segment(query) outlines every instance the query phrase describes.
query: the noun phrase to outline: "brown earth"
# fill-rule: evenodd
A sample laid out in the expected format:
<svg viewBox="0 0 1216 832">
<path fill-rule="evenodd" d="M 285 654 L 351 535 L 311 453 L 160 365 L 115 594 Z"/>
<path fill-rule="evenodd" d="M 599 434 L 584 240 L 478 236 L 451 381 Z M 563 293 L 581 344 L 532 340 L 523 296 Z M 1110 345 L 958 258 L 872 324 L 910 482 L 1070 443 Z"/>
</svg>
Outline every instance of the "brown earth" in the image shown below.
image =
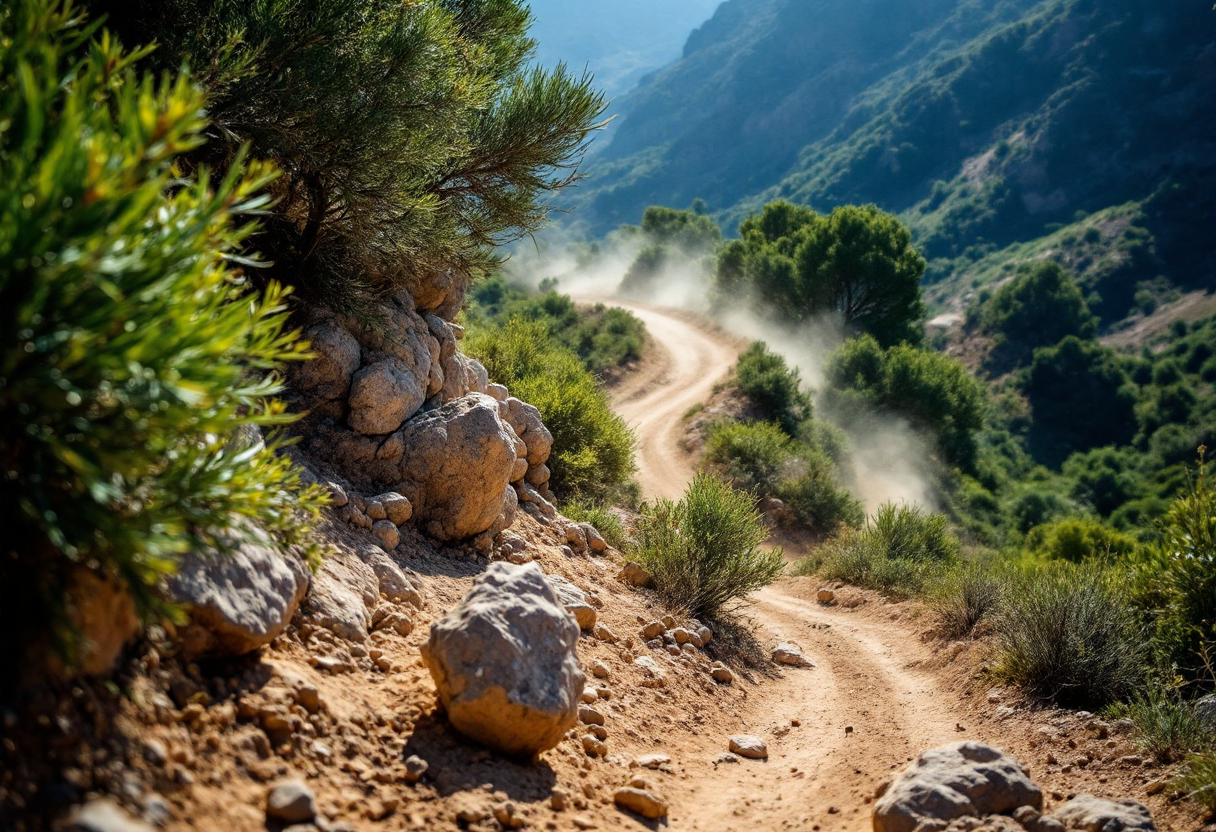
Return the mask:
<svg viewBox="0 0 1216 832">
<path fill-rule="evenodd" d="M 315 794 L 322 828 L 368 830 L 533 828 L 538 829 L 857 830 L 869 828 L 869 802 L 876 786 L 925 747 L 964 737 L 988 742 L 1011 751 L 1049 792 L 1048 806 L 1082 791 L 1147 801 L 1163 830 L 1193 830 L 1202 825 L 1195 805 L 1163 790 L 1148 798 L 1145 787 L 1165 774 L 1150 761 L 1132 761 L 1129 740 L 1087 715 L 1034 708 L 985 681 L 983 643 L 935 641 L 923 606 L 839 586 L 830 606 L 815 601 L 818 580 L 789 577 L 752 597 L 737 627 L 722 626 L 707 647 L 679 659 L 644 646 L 639 626 L 666 613 L 653 595 L 624 587 L 616 578 L 621 556 L 571 558 L 561 552 L 562 532 L 521 513 L 515 527 L 545 571 L 564 575 L 592 595 L 600 618 L 619 638 L 615 645 L 584 633 L 577 650 L 586 669 L 602 662 L 608 678 L 595 680 L 608 734 L 606 757 L 587 757 L 577 730 L 535 762 L 505 760 L 455 735 L 436 708 L 434 687 L 418 656 L 429 624 L 461 599 L 485 562 L 465 547 L 439 548 L 416 537 L 396 557 L 427 599 L 411 634 L 376 633 L 365 647 L 342 641 L 321 630 L 295 626 L 256 657 L 230 663 L 183 665 L 163 636 L 137 644 L 113 681 L 86 681 L 32 691 L 0 715 L 0 829 L 43 829 L 73 803 L 108 794 L 136 814 L 158 794 L 169 808 L 168 830 L 263 830 L 269 786 L 286 778 L 302 777 Z M 639 460 L 647 493 L 678 494 L 696 464 L 678 445 L 683 413 L 729 368 L 738 345 L 687 319 L 632 305 L 643 313 L 658 351 L 614 391 L 623 413 L 642 433 Z M 613 805 L 612 791 L 640 773 L 671 803 L 666 821 L 646 821 Z M 769 745 L 768 761 L 721 762 L 731 734 L 759 734 Z M 795 641 L 815 667 L 777 667 L 766 656 L 778 640 Z M 707 672 L 709 659 L 725 660 L 736 671 L 733 684 L 715 683 Z M 412 754 L 427 760 L 428 771 L 418 784 L 407 783 L 404 760 Z M 666 677 L 660 686 L 633 662 L 642 655 L 656 660 Z M 638 770 L 637 757 L 657 752 L 671 757 L 656 770 Z"/>
</svg>

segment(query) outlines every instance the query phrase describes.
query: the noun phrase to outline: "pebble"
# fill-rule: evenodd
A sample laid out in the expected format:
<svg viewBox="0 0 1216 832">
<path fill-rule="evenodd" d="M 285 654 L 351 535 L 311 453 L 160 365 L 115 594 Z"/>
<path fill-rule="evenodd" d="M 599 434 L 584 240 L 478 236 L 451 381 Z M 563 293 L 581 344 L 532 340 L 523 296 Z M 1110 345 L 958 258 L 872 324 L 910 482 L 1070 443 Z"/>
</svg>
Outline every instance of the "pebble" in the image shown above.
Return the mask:
<svg viewBox="0 0 1216 832">
<path fill-rule="evenodd" d="M 666 629 L 662 623 L 658 621 L 651 621 L 643 626 L 642 631 L 643 637 L 647 640 L 655 639 L 661 636 Z"/>
<path fill-rule="evenodd" d="M 386 520 L 388 516 L 384 505 L 376 499 L 368 502 L 366 510 L 367 516 L 374 521 Z"/>
<path fill-rule="evenodd" d="M 610 675 L 610 670 L 604 662 L 597 660 L 591 664 L 592 675 L 601 679 L 607 679 Z"/>
<path fill-rule="evenodd" d="M 580 703 L 589 704 L 596 702 L 599 698 L 597 689 L 592 687 L 585 687 L 580 696 Z"/>
<path fill-rule="evenodd" d="M 726 684 L 732 683 L 734 679 L 734 675 L 730 668 L 722 664 L 718 663 L 711 667 L 710 674 L 715 681 Z"/>
<path fill-rule="evenodd" d="M 733 753 L 723 753 L 716 761 L 716 763 L 737 764 L 740 762 L 740 757 Z"/>
<path fill-rule="evenodd" d="M 702 626 L 697 630 L 697 634 L 702 646 L 709 644 L 713 637 L 712 631 L 707 626 Z"/>
<path fill-rule="evenodd" d="M 613 795 L 613 800 L 617 805 L 649 819 L 659 819 L 667 816 L 668 810 L 668 804 L 661 796 L 652 791 L 631 786 L 626 786 L 617 789 Z"/>
<path fill-rule="evenodd" d="M 754 735 L 731 735 L 729 739 L 729 751 L 740 756 L 752 759 L 767 759 L 768 755 L 767 745 L 763 739 Z"/>
<path fill-rule="evenodd" d="M 820 588 L 817 593 L 817 600 L 821 603 L 826 604 L 830 604 L 834 602 L 836 597 L 835 592 L 828 588 Z"/>
<path fill-rule="evenodd" d="M 268 818 L 289 823 L 299 823 L 313 820 L 317 813 L 314 794 L 301 780 L 289 780 L 277 784 L 268 791 L 266 813 Z"/>
<path fill-rule="evenodd" d="M 660 767 L 671 763 L 671 758 L 668 754 L 655 753 L 638 756 L 635 761 L 639 767 L 651 769 L 659 769 Z"/>
<path fill-rule="evenodd" d="M 662 616 L 661 621 L 666 630 L 673 630 L 676 626 L 676 622 L 674 618 L 670 615 Z"/>
<path fill-rule="evenodd" d="M 589 734 L 582 736 L 581 740 L 584 750 L 589 756 L 598 756 L 602 757 L 607 755 L 607 747 L 605 743 L 594 735 Z"/>
<path fill-rule="evenodd" d="M 378 541 L 385 550 L 392 552 L 397 547 L 400 542 L 400 532 L 395 524 L 386 519 L 375 520 L 372 526 L 372 531 Z"/>
<path fill-rule="evenodd" d="M 596 725 L 603 726 L 605 723 L 605 718 L 599 711 L 586 705 L 580 705 L 578 709 L 579 720 L 583 723 L 589 725 Z"/>
<path fill-rule="evenodd" d="M 596 639 L 609 644 L 613 644 L 617 643 L 619 639 L 610 628 L 603 624 L 598 624 L 593 628 L 593 633 Z"/>
<path fill-rule="evenodd" d="M 425 775 L 430 765 L 423 759 L 416 755 L 411 755 L 405 759 L 405 771 L 402 779 L 407 783 L 413 784 L 418 782 Z"/>
<path fill-rule="evenodd" d="M 158 740 L 152 739 L 144 741 L 143 748 L 143 757 L 150 763 L 155 766 L 162 766 L 168 761 L 168 753 L 164 744 Z"/>
</svg>

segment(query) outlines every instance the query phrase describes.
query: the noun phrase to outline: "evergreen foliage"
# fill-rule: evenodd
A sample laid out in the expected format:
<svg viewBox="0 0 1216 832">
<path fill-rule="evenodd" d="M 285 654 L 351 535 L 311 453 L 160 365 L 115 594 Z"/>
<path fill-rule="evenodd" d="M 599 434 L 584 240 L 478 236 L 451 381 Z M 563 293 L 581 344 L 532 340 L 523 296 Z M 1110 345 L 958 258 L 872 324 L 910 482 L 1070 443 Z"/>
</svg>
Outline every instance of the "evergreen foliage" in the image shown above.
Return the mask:
<svg viewBox="0 0 1216 832">
<path fill-rule="evenodd" d="M 729 609 L 732 603 L 767 585 L 781 575 L 784 567 L 781 548 L 763 552 L 758 548 L 768 536 L 749 494 L 732 489 L 728 484 L 708 474 L 700 473 L 695 476 L 681 500 L 660 499 L 645 507 L 639 522 L 638 557 L 652 575 L 658 592 L 672 605 L 699 617 L 712 617 Z"/>
<path fill-rule="evenodd" d="M 208 115 L 216 140 L 194 156 L 225 168 L 246 141 L 255 156 L 273 161 L 283 172 L 274 189 L 277 204 L 259 244 L 276 263 L 275 275 L 321 294 L 334 306 L 358 306 L 360 293 L 413 289 L 446 272 L 462 282 L 488 273 L 500 262 L 496 246 L 536 229 L 548 213 L 545 196 L 570 184 L 586 137 L 605 105 L 588 76 L 574 77 L 561 66 L 550 72 L 527 66 L 535 44 L 525 36 L 531 15 L 520 0 L 406 3 L 385 0 L 92 0 L 92 5 L 122 23 L 134 40 L 159 42 L 153 65 L 171 71 L 188 61 L 209 95 Z"/>
<path fill-rule="evenodd" d="M 649 206 L 644 211 L 641 227 L 624 226 L 619 235 L 626 240 L 637 238 L 643 246 L 625 274 L 620 289 L 625 293 L 644 293 L 654 287 L 656 281 L 666 273 L 685 272 L 681 277 L 694 276 L 707 276 L 713 269 L 713 256 L 722 242 L 722 234 L 717 224 L 709 217 L 694 210 L 683 211 L 662 206 Z"/>
<path fill-rule="evenodd" d="M 200 169 L 194 180 L 183 179 L 174 157 L 201 147 L 205 125 L 204 98 L 183 78 L 156 82 L 134 69 L 147 50 L 126 51 L 108 34 L 88 25 L 68 0 L 16 0 L 0 9 L 0 475 L 0 526 L 5 529 L 0 568 L 0 611 L 10 647 L 57 625 L 66 580 L 72 567 L 94 568 L 125 581 L 143 612 L 155 606 L 154 583 L 174 568 L 180 555 L 251 518 L 289 542 L 301 540 L 321 500 L 315 487 L 298 493 L 298 475 L 273 439 L 265 447 L 237 437 L 252 427 L 270 428 L 291 421 L 273 396 L 280 390 L 279 363 L 307 357 L 296 333 L 285 331 L 284 291 L 271 282 L 262 295 L 249 292 L 243 249 L 255 227 L 248 219 L 266 210 L 271 169 L 236 156 L 221 180 Z"/>
<path fill-rule="evenodd" d="M 795 435 L 800 425 L 812 417 L 811 398 L 801 390 L 801 382 L 797 368 L 790 368 L 782 356 L 769 350 L 763 341 L 754 341 L 739 357 L 735 370 L 736 383 L 741 391 L 772 420 L 776 421 L 787 434 Z"/>
<path fill-rule="evenodd" d="M 1005 354 L 1014 363 L 1022 363 L 1029 358 L 1034 348 L 1054 345 L 1067 336 L 1090 338 L 1096 333 L 1097 320 L 1087 307 L 1080 291 L 1066 271 L 1058 263 L 1040 263 L 1004 285 L 984 306 L 980 314 L 981 327 L 994 338 L 994 351 Z"/>
<path fill-rule="evenodd" d="M 762 301 L 764 311 L 790 323 L 803 323 L 821 318 L 837 321 L 849 331 L 871 334 L 882 346 L 921 341 L 920 323 L 925 310 L 919 285 L 926 263 L 912 245 L 910 233 L 897 219 L 873 206 L 840 206 L 827 216 L 784 202 L 769 203 L 759 215 L 747 218 L 740 227 L 741 239 L 728 243 L 719 255 L 716 286 L 721 300 L 737 301 L 741 297 Z"/>
<path fill-rule="evenodd" d="M 982 428 L 986 403 L 984 389 L 955 358 L 903 344 L 884 350 L 873 337 L 863 336 L 846 342 L 830 358 L 826 371 L 825 408 L 834 412 L 834 418 L 848 422 L 864 418 L 868 411 L 876 408 L 907 417 L 915 426 L 932 431 L 943 454 L 950 463 L 969 470 L 975 465 L 977 454 L 975 434 Z"/>
</svg>

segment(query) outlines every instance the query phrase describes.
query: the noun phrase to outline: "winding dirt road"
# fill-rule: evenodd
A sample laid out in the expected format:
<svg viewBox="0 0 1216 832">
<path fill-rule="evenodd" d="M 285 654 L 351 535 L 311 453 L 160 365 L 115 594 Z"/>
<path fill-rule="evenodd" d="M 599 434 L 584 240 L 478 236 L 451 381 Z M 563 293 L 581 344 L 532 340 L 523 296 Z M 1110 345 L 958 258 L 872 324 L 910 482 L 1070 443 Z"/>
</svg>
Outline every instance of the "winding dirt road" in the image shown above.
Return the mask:
<svg viewBox="0 0 1216 832">
<path fill-rule="evenodd" d="M 786 579 L 752 596 L 748 613 L 760 625 L 759 638 L 772 642 L 795 641 L 816 667 L 788 669 L 752 688 L 737 731 L 766 737 L 770 755 L 767 762 L 715 763 L 724 750 L 722 736 L 692 736 L 681 743 L 683 759 L 703 761 L 689 766 L 689 788 L 672 795 L 672 828 L 713 830 L 754 829 L 862 830 L 870 828 L 869 799 L 876 783 L 925 748 L 961 738 L 953 710 L 936 690 L 940 683 L 925 666 L 931 656 L 906 624 L 883 619 L 880 611 L 862 612 L 822 606 L 810 595 L 817 587 L 804 579 Z M 695 461 L 680 448 L 684 412 L 708 397 L 714 384 L 730 371 L 742 344 L 687 316 L 644 305 L 613 300 L 645 321 L 653 352 L 634 373 L 611 392 L 616 409 L 637 432 L 639 476 L 646 496 L 679 497 L 694 472 Z"/>
</svg>

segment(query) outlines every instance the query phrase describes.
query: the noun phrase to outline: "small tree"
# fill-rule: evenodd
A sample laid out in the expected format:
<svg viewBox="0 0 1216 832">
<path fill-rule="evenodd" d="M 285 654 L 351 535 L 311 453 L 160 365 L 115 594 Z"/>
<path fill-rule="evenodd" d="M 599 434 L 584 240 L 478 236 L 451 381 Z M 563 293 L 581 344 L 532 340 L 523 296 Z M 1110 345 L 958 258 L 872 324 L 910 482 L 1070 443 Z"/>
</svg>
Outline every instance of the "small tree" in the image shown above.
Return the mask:
<svg viewBox="0 0 1216 832">
<path fill-rule="evenodd" d="M 645 510 L 639 524 L 638 556 L 653 576 L 656 588 L 672 605 L 687 610 L 694 616 L 712 617 L 749 593 L 768 585 L 784 571 L 781 548 L 762 553 L 758 548 L 768 535 L 749 493 L 734 490 L 724 482 L 710 475 L 702 473 L 694 477 L 682 499 L 677 502 L 661 498 Z"/>
<path fill-rule="evenodd" d="M 995 338 L 994 349 L 1013 363 L 1022 363 L 1029 358 L 1034 348 L 1055 344 L 1067 336 L 1091 338 L 1097 330 L 1097 319 L 1089 310 L 1079 289 L 1062 267 L 1053 262 L 1044 262 L 1026 270 L 1005 285 L 983 306 L 980 316 L 981 327 Z"/>
<path fill-rule="evenodd" d="M 839 207 L 826 217 L 805 208 L 778 201 L 766 206 L 760 215 L 747 218 L 740 227 L 741 239 L 727 244 L 718 258 L 717 287 L 722 300 L 751 292 L 765 305 L 764 312 L 795 324 L 823 316 L 836 318 L 851 331 L 869 333 L 883 346 L 923 340 L 920 325 L 925 310 L 919 284 L 927 264 L 912 245 L 910 232 L 898 219 L 872 205 Z"/>
</svg>

